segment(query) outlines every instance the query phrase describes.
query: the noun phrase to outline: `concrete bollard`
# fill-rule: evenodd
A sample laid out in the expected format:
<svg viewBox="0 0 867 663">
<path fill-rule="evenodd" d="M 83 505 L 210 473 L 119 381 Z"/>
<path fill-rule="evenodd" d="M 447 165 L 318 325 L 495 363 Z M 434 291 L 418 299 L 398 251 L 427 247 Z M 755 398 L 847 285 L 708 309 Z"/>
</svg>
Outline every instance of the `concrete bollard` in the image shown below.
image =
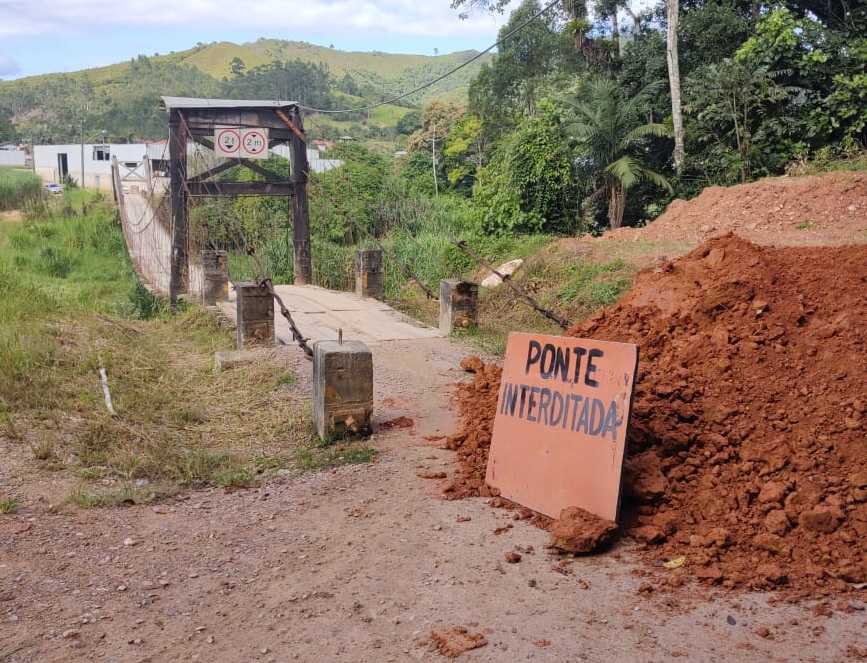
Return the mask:
<svg viewBox="0 0 867 663">
<path fill-rule="evenodd" d="M 212 306 L 221 301 L 228 301 L 229 297 L 228 288 L 228 255 L 226 251 L 216 250 L 203 250 L 201 254 L 202 270 L 202 301 L 204 306 Z"/>
<path fill-rule="evenodd" d="M 322 439 L 352 434 L 364 435 L 372 433 L 373 389 L 373 373 L 372 356 L 368 347 L 361 341 L 319 341 L 314 344 L 313 365 L 313 414 L 317 434 Z"/>
<path fill-rule="evenodd" d="M 269 347 L 273 346 L 275 341 L 274 306 L 273 297 L 269 291 L 256 283 L 236 283 L 237 348 L 241 349 L 253 345 L 259 345 Z"/>
<path fill-rule="evenodd" d="M 450 335 L 455 328 L 465 328 L 474 327 L 477 323 L 478 289 L 478 284 L 458 279 L 443 279 L 440 284 L 440 307 L 439 330 L 444 335 Z"/>
<path fill-rule="evenodd" d="M 382 249 L 358 250 L 356 256 L 356 267 L 355 271 L 356 283 L 356 293 L 358 297 L 382 300 L 383 292 Z"/>
</svg>

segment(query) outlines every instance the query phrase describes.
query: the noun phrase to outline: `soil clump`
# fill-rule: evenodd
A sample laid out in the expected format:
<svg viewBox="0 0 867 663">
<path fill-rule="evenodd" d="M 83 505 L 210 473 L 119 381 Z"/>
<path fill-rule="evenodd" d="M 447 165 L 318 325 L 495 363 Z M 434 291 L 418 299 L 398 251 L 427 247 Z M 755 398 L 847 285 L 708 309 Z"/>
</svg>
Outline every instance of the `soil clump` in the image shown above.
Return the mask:
<svg viewBox="0 0 867 663">
<path fill-rule="evenodd" d="M 487 640 L 481 633 L 471 633 L 466 627 L 460 626 L 451 626 L 431 631 L 431 638 L 440 653 L 450 658 L 454 658 L 467 651 L 481 647 L 487 644 Z"/>
<path fill-rule="evenodd" d="M 552 523 L 549 528 L 553 547 L 563 552 L 584 554 L 594 552 L 608 542 L 618 527 L 617 523 L 599 517 L 580 507 L 569 507 L 560 512 L 560 518 Z"/>
<path fill-rule="evenodd" d="M 867 447 L 865 432 L 867 341 L 867 246 L 779 248 L 760 247 L 732 234 L 710 240 L 686 256 L 641 273 L 634 288 L 620 302 L 570 329 L 566 335 L 636 343 L 641 351 L 624 477 L 624 531 L 640 542 L 652 566 L 685 555 L 685 572 L 708 583 L 731 588 L 781 589 L 790 597 L 815 597 L 849 591 L 867 580 Z M 446 496 L 490 495 L 484 477 L 501 369 L 485 364 L 461 390 L 462 428 L 449 442 L 463 464 L 462 475 L 445 486 Z"/>
</svg>

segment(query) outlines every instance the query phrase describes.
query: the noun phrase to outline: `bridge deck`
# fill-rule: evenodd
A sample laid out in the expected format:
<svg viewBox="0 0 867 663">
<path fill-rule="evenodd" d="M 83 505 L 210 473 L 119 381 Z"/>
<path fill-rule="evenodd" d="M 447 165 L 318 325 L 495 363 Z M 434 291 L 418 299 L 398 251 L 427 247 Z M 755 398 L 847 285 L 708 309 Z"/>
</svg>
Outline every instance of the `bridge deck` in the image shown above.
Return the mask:
<svg viewBox="0 0 867 663">
<path fill-rule="evenodd" d="M 343 329 L 343 338 L 347 340 L 357 340 L 370 344 L 388 341 L 441 337 L 440 330 L 424 326 L 404 316 L 387 305 L 376 300 L 359 298 L 353 293 L 332 291 L 316 286 L 302 286 L 276 285 L 275 290 L 291 314 L 299 330 L 309 342 L 338 339 L 338 329 Z M 275 331 L 277 338 L 288 345 L 293 343 L 288 323 L 275 304 Z M 236 319 L 236 308 L 235 293 L 230 289 L 230 301 L 221 303 L 220 309 L 232 319 Z"/>
</svg>

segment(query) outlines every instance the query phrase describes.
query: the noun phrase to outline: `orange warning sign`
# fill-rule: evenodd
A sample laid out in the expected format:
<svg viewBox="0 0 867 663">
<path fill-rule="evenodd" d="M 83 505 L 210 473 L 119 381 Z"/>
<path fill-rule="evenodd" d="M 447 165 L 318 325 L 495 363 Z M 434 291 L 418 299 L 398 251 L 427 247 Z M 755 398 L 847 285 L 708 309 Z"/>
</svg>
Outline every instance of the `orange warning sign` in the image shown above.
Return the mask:
<svg viewBox="0 0 867 663">
<path fill-rule="evenodd" d="M 618 515 L 622 467 L 638 357 L 638 345 L 555 336 L 511 333 L 508 340 L 485 482 L 499 490 L 503 496 L 556 519 L 564 507 L 578 506 L 603 518 L 616 520 Z"/>
</svg>

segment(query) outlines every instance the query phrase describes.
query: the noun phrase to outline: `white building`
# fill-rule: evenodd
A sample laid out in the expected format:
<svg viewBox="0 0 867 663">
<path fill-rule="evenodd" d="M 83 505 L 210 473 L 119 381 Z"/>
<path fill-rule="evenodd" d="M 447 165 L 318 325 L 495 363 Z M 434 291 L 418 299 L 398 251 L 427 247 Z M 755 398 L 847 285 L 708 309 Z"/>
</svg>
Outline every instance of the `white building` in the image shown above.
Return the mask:
<svg viewBox="0 0 867 663">
<path fill-rule="evenodd" d="M 96 144 L 34 145 L 34 171 L 47 182 L 59 182 L 67 175 L 85 188 L 110 192 L 112 188 L 111 165 L 112 156 L 117 157 L 118 161 L 133 166 L 144 160 L 146 155 L 153 159 L 166 157 L 162 156 L 166 146 L 166 141 L 154 143 L 153 154 L 151 144 L 116 144 L 102 143 Z"/>
<path fill-rule="evenodd" d="M 34 171 L 47 182 L 61 182 L 66 175 L 85 188 L 111 192 L 112 188 L 111 167 L 113 157 L 117 157 L 120 164 L 133 168 L 147 157 L 152 163 L 154 172 L 168 171 L 168 140 L 147 143 L 129 144 L 92 143 L 59 145 L 34 145 Z M 318 149 L 308 149 L 307 154 L 310 171 L 320 173 L 342 164 L 339 160 L 322 159 Z M 288 158 L 288 148 L 282 144 L 273 148 L 272 153 Z M 188 148 L 190 157 L 203 148 L 191 142 Z"/>
</svg>

